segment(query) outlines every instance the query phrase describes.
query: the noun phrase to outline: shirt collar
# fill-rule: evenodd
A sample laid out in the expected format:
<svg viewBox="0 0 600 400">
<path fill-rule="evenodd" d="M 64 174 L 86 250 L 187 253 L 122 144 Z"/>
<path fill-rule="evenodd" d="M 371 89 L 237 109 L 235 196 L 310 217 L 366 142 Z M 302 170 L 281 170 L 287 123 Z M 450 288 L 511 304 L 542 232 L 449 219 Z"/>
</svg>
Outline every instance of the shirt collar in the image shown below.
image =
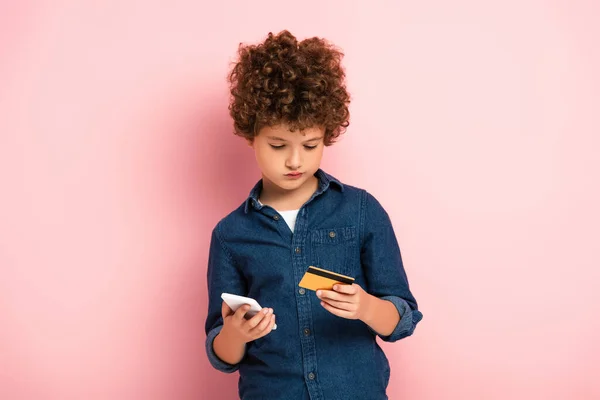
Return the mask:
<svg viewBox="0 0 600 400">
<path fill-rule="evenodd" d="M 319 179 L 319 185 L 317 190 L 315 196 L 320 194 L 324 192 L 329 188 L 332 183 L 336 185 L 342 192 L 344 189 L 344 185 L 336 178 L 328 174 L 321 169 L 318 169 L 314 175 Z M 244 208 L 244 212 L 248 214 L 249 207 L 252 206 L 258 209 L 262 208 L 258 201 L 259 196 L 262 189 L 262 178 L 254 186 L 245 202 Z"/>
</svg>

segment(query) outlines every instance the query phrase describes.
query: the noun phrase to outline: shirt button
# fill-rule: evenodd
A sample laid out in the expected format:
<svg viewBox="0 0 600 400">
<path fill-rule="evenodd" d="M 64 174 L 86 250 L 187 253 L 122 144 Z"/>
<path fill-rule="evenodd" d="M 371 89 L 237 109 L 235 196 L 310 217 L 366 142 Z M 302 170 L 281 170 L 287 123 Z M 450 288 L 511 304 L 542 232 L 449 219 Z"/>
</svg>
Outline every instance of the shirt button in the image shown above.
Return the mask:
<svg viewBox="0 0 600 400">
<path fill-rule="evenodd" d="M 275 215 L 274 214 L 273 219 L 277 221 L 278 219 L 279 221 L 279 215 Z"/>
<path fill-rule="evenodd" d="M 297 253 L 297 254 L 301 253 L 301 249 L 300 247 L 296 247 L 295 249 L 295 253 Z"/>
<path fill-rule="evenodd" d="M 315 378 L 315 374 L 311 372 L 311 373 L 308 374 L 308 378 L 311 380 L 314 380 Z"/>
<path fill-rule="evenodd" d="M 335 238 L 336 234 L 334 231 L 333 231 L 329 232 L 330 239 L 331 238 Z"/>
<path fill-rule="evenodd" d="M 305 336 L 309 336 L 311 332 L 310 329 L 306 328 L 304 330 L 304 334 Z"/>
<path fill-rule="evenodd" d="M 305 290 L 304 288 L 300 288 L 298 292 L 299 292 L 299 294 L 303 295 L 305 294 Z"/>
</svg>

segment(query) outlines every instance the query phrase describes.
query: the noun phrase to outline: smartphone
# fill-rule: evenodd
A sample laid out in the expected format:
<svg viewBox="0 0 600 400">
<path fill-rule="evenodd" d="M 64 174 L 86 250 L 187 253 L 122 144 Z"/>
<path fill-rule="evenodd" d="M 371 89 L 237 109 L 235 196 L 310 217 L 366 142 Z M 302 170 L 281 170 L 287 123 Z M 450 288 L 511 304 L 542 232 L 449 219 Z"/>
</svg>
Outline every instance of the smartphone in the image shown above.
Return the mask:
<svg viewBox="0 0 600 400">
<path fill-rule="evenodd" d="M 243 296 L 227 293 L 222 293 L 221 297 L 225 302 L 234 312 L 240 307 L 245 304 L 249 304 L 251 306 L 250 310 L 245 314 L 250 317 L 255 315 L 263 309 L 255 299 Z M 273 330 L 277 329 L 277 325 L 274 323 Z"/>
</svg>

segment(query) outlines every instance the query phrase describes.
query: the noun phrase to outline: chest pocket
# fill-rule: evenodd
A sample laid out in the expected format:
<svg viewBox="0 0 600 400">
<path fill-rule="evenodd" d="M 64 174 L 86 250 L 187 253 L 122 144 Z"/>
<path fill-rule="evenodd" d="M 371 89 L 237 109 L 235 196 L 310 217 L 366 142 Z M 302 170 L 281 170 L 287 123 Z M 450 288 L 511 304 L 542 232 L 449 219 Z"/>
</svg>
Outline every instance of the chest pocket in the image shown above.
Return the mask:
<svg viewBox="0 0 600 400">
<path fill-rule="evenodd" d="M 357 246 L 357 234 L 355 225 L 350 227 L 332 228 L 315 230 L 311 232 L 311 245 L 312 255 L 311 260 L 313 266 L 353 277 L 356 270 L 357 257 L 358 253 Z"/>
</svg>

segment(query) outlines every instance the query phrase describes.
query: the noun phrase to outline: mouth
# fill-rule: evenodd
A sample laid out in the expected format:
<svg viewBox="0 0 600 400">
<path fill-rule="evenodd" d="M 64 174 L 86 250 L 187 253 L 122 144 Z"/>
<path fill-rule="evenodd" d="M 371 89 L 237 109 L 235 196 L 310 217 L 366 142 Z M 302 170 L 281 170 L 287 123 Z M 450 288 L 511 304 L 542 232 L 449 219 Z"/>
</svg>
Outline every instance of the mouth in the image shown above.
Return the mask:
<svg viewBox="0 0 600 400">
<path fill-rule="evenodd" d="M 292 178 L 297 178 L 303 175 L 303 173 L 299 172 L 294 172 L 290 173 L 284 175 L 287 177 Z"/>
</svg>

